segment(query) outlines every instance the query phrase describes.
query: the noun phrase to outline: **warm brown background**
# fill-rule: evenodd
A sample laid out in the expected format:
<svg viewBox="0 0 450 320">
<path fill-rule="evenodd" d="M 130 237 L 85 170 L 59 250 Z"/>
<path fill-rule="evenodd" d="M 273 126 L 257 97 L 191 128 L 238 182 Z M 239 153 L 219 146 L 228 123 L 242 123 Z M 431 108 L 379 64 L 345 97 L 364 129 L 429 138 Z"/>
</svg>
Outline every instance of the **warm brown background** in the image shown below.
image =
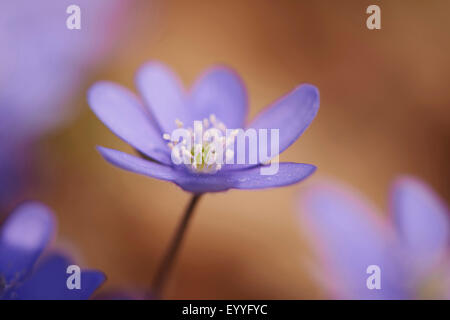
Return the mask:
<svg viewBox="0 0 450 320">
<path fill-rule="evenodd" d="M 321 106 L 318 116 L 304 135 L 280 159 L 317 164 L 319 170 L 309 181 L 296 186 L 266 191 L 234 191 L 206 196 L 202 199 L 191 226 L 167 291 L 167 298 L 275 298 L 296 299 L 325 297 L 308 272 L 309 260 L 313 257 L 295 216 L 294 197 L 309 183 L 321 177 L 335 177 L 358 188 L 382 208 L 386 208 L 386 199 L 389 182 L 399 174 L 414 174 L 429 182 L 446 199 L 450 197 L 449 170 L 450 40 L 450 1 L 322 1 L 236 1 L 179 1 L 142 2 L 135 3 L 133 18 L 120 47 L 88 81 L 76 100 L 66 102 L 79 108 L 79 114 L 69 126 L 43 139 L 40 148 L 36 191 L 31 195 L 53 206 L 60 219 L 58 246 L 71 245 L 83 259 L 84 265 L 104 270 L 110 279 L 103 290 L 118 288 L 146 289 L 189 196 L 174 185 L 119 170 L 103 161 L 94 148 L 97 144 L 132 151 L 97 120 L 87 106 L 84 92 L 95 80 L 108 79 L 133 88 L 133 74 L 141 64 L 150 59 L 158 59 L 172 66 L 186 84 L 190 84 L 198 74 L 213 63 L 223 62 L 236 69 L 246 82 L 249 91 L 251 116 L 298 84 L 305 82 L 314 83 L 321 91 Z M 380 4 L 382 12 L 382 30 L 370 31 L 365 27 L 366 9 L 369 4 Z"/>
</svg>

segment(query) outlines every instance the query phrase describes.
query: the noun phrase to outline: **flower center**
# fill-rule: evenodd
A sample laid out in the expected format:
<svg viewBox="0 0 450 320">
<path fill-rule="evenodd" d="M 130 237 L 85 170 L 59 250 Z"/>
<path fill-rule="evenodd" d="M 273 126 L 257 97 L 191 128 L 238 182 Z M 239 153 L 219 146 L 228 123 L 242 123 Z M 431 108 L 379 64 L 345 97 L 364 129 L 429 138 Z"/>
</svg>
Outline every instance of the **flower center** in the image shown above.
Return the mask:
<svg viewBox="0 0 450 320">
<path fill-rule="evenodd" d="M 222 122 L 218 120 L 214 114 L 210 114 L 209 118 L 205 118 L 201 121 L 194 121 L 194 128 L 190 127 L 184 128 L 184 124 L 179 120 L 175 120 L 177 127 L 171 135 L 167 133 L 163 133 L 163 139 L 169 142 L 167 144 L 172 151 L 172 159 L 176 165 L 183 163 L 188 169 L 196 173 L 215 173 L 222 168 L 223 164 L 226 163 L 234 158 L 234 153 L 233 149 L 235 139 L 239 130 L 229 130 Z"/>
</svg>

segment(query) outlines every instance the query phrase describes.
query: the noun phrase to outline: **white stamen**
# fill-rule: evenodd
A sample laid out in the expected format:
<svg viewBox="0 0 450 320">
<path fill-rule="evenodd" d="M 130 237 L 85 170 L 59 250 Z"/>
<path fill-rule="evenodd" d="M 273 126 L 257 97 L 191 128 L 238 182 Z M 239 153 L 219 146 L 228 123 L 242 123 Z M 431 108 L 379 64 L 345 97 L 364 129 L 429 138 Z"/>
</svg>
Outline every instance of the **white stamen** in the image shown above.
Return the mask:
<svg viewBox="0 0 450 320">
<path fill-rule="evenodd" d="M 189 169 L 197 173 L 214 173 L 222 168 L 222 163 L 234 157 L 234 152 L 228 149 L 230 145 L 234 144 L 235 139 L 239 131 L 234 129 L 227 137 L 226 126 L 222 122 L 218 120 L 214 114 L 210 114 L 209 118 L 204 118 L 200 123 L 203 127 L 203 135 L 199 144 L 194 141 L 194 131 L 191 126 L 186 128 L 189 132 L 191 137 L 191 141 L 184 139 L 180 141 L 171 141 L 171 135 L 167 133 L 163 133 L 163 139 L 169 141 L 168 146 L 175 154 L 174 159 L 178 160 L 178 164 L 182 161 Z M 225 152 L 225 159 L 220 159 L 224 155 L 216 151 L 217 147 L 222 147 Z M 175 119 L 175 123 L 178 128 L 182 128 L 184 124 L 179 119 Z"/>
</svg>

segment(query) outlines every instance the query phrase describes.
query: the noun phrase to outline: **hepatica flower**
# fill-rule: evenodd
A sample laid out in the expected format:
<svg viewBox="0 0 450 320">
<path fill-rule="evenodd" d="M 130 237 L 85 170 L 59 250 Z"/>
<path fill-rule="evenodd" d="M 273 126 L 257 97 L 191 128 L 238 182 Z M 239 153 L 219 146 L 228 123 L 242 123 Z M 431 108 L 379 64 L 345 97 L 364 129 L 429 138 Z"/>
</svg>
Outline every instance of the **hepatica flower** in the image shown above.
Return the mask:
<svg viewBox="0 0 450 320">
<path fill-rule="evenodd" d="M 119 33 L 129 6 L 125 0 L 57 0 L 42 0 L 38 1 L 16 0 L 14 1 L 0 1 L 0 47 L 5 49 L 0 52 L 0 212 L 9 210 L 12 204 L 19 200 L 22 192 L 28 184 L 28 173 L 33 143 L 42 135 L 67 120 L 73 112 L 67 102 L 80 88 L 86 75 L 110 50 Z M 69 16 L 65 10 L 75 2 L 81 9 L 81 30 L 69 30 L 66 26 L 66 20 Z"/>
<path fill-rule="evenodd" d="M 271 159 L 276 158 L 302 134 L 314 118 L 319 107 L 319 92 L 313 85 L 301 85 L 274 103 L 246 126 L 247 104 L 247 93 L 241 80 L 235 72 L 225 67 L 214 67 L 205 72 L 195 83 L 189 91 L 185 91 L 176 76 L 165 66 L 156 62 L 150 62 L 141 67 L 136 76 L 136 82 L 141 98 L 122 86 L 109 82 L 97 82 L 88 92 L 88 102 L 99 119 L 117 135 L 140 153 L 141 158 L 123 152 L 102 147 L 98 148 L 103 157 L 112 164 L 126 170 L 151 177 L 172 182 L 193 195 L 168 249 L 156 273 L 150 296 L 159 298 L 195 207 L 201 194 L 208 192 L 218 192 L 230 189 L 258 189 L 284 186 L 298 182 L 312 174 L 315 169 L 314 165 L 297 163 L 271 163 Z"/>
<path fill-rule="evenodd" d="M 55 229 L 55 219 L 50 210 L 42 204 L 32 202 L 23 204 L 12 213 L 0 227 L 0 299 L 41 300 L 49 299 L 60 300 L 71 300 L 88 299 L 97 288 L 104 282 L 105 278 L 103 273 L 96 271 L 85 270 L 81 272 L 80 289 L 68 289 L 67 282 L 70 275 L 67 268 L 74 263 L 66 256 L 59 253 L 50 253 L 42 255 L 53 236 Z"/>
<path fill-rule="evenodd" d="M 392 189 L 390 203 L 391 214 L 383 218 L 363 199 L 345 188 L 331 183 L 313 186 L 301 198 L 301 205 L 304 212 L 303 219 L 308 227 L 309 234 L 317 248 L 323 264 L 320 275 L 325 286 L 335 298 L 358 299 L 383 299 L 450 298 L 450 241 L 450 218 L 448 208 L 428 186 L 411 177 L 404 177 L 395 182 Z"/>
<path fill-rule="evenodd" d="M 99 119 L 117 135 L 141 153 L 146 159 L 103 147 L 98 148 L 103 157 L 112 164 L 126 170 L 175 183 L 183 189 L 196 194 L 223 191 L 233 188 L 238 189 L 258 189 L 283 186 L 299 182 L 314 172 L 316 166 L 299 163 L 277 163 L 275 172 L 268 174 L 260 174 L 271 165 L 267 163 L 291 145 L 304 132 L 315 116 L 319 107 L 319 92 L 313 85 L 301 85 L 280 99 L 246 125 L 246 118 L 248 105 L 246 89 L 238 75 L 227 67 L 215 67 L 205 72 L 195 83 L 189 91 L 185 91 L 176 77 L 166 66 L 156 62 L 150 62 L 141 67 L 136 76 L 136 83 L 141 97 L 136 96 L 129 90 L 119 85 L 109 82 L 98 82 L 88 92 L 88 100 L 92 109 Z M 172 140 L 178 128 L 195 135 L 198 126 L 205 130 L 195 138 L 187 138 L 183 140 Z M 245 133 L 251 131 L 259 135 L 257 144 L 239 144 L 240 138 L 245 138 Z M 211 141 L 215 136 L 223 148 L 220 159 Z M 232 150 L 237 144 L 238 152 Z M 244 156 L 239 158 L 239 149 Z"/>
</svg>

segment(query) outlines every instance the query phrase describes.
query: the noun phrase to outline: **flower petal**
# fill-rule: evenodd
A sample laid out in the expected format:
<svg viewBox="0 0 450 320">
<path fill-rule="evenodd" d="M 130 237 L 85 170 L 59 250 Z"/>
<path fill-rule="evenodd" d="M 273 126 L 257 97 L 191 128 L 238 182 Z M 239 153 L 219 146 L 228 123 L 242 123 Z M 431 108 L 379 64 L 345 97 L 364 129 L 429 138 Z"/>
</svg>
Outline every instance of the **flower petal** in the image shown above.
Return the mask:
<svg viewBox="0 0 450 320">
<path fill-rule="evenodd" d="M 261 113 L 250 123 L 249 128 L 260 129 L 279 129 L 279 154 L 287 148 L 300 137 L 315 117 L 319 108 L 319 92 L 316 87 L 308 84 L 305 84 L 298 87 L 288 94 L 280 99 L 271 106 Z"/>
<path fill-rule="evenodd" d="M 146 104 L 149 108 L 157 121 L 163 133 L 171 133 L 176 127 L 175 120 L 177 119 L 188 125 L 195 120 L 192 116 L 191 111 L 186 106 L 186 94 L 183 89 L 182 85 L 175 74 L 166 66 L 160 63 L 152 61 L 142 66 L 138 71 L 136 77 L 136 85 Z"/>
<path fill-rule="evenodd" d="M 259 189 L 279 187 L 296 183 L 304 179 L 310 175 L 315 171 L 316 167 L 308 164 L 286 163 L 279 163 L 278 172 L 272 175 L 262 175 L 260 170 L 264 167 L 267 171 L 268 166 L 259 166 L 242 170 L 236 170 L 220 171 L 215 174 L 190 174 L 178 175 L 175 183 L 185 190 L 194 193 L 215 192 L 224 191 L 232 188 L 237 189 Z"/>
<path fill-rule="evenodd" d="M 123 169 L 137 173 L 164 180 L 171 181 L 176 178 L 176 173 L 171 167 L 142 159 L 123 152 L 99 146 L 97 149 L 105 159 L 112 164 Z"/>
<path fill-rule="evenodd" d="M 170 163 L 169 149 L 165 144 L 159 129 L 152 123 L 150 115 L 146 111 L 136 96 L 126 88 L 110 82 L 98 82 L 89 89 L 88 96 L 88 100 L 92 110 L 105 125 L 119 137 L 132 146 L 152 158 L 164 163 Z"/>
<path fill-rule="evenodd" d="M 393 233 L 377 217 L 372 208 L 361 201 L 358 197 L 339 186 L 331 183 L 322 183 L 310 187 L 302 195 L 300 199 L 300 206 L 302 210 L 302 221 L 305 226 L 305 230 L 313 243 L 317 248 L 323 263 L 327 268 L 326 273 L 330 278 L 328 285 L 339 292 L 335 292 L 338 298 L 365 299 L 397 299 L 406 297 L 403 278 L 406 274 L 400 261 L 400 254 L 393 240 Z M 367 268 L 372 265 L 380 266 L 381 272 L 381 290 L 369 290 L 366 283 L 368 277 Z"/>
<path fill-rule="evenodd" d="M 19 280 L 28 273 L 52 237 L 55 227 L 54 216 L 48 207 L 36 202 L 30 202 L 23 204 L 14 210 L 1 227 L 0 234 L 0 275 L 7 284 Z"/>
<path fill-rule="evenodd" d="M 98 147 L 99 151 L 106 160 L 112 164 L 126 170 L 163 180 L 174 182 L 186 191 L 195 193 L 214 192 L 224 191 L 231 188 L 240 189 L 259 189 L 277 187 L 288 185 L 301 181 L 310 175 L 316 170 L 315 166 L 307 164 L 285 163 L 279 163 L 278 172 L 272 175 L 261 175 L 261 169 L 266 169 L 270 166 L 259 166 L 248 169 L 240 170 L 236 170 L 220 171 L 215 174 L 199 174 L 193 173 L 184 168 L 177 169 L 138 158 L 128 154 L 115 150 L 102 147 Z"/>
<path fill-rule="evenodd" d="M 240 171 L 228 172 L 224 172 L 224 176 L 236 179 L 231 188 L 240 189 L 260 189 L 278 187 L 290 185 L 299 182 L 308 177 L 315 172 L 316 168 L 315 165 L 298 163 L 278 163 L 279 167 L 278 172 L 272 175 L 261 175 L 261 168 L 269 169 L 269 165 L 253 167 L 254 168 L 247 169 Z"/>
<path fill-rule="evenodd" d="M 201 120 L 213 114 L 229 128 L 232 129 L 243 128 L 247 112 L 248 99 L 246 90 L 242 80 L 236 72 L 226 67 L 214 67 L 201 76 L 193 86 L 191 92 L 189 102 L 190 107 L 195 115 L 195 120 Z"/>
<path fill-rule="evenodd" d="M 13 296 L 10 298 L 24 300 L 87 300 L 101 284 L 105 281 L 106 277 L 102 272 L 89 270 L 81 270 L 80 288 L 69 289 L 67 285 L 68 278 L 74 273 L 67 273 L 68 267 L 74 264 L 68 258 L 60 254 L 52 254 L 44 259 L 37 268 L 30 278 L 25 281 L 23 285 L 16 289 Z"/>
<path fill-rule="evenodd" d="M 400 233 L 401 238 L 408 250 L 414 258 L 414 261 L 418 268 L 425 268 L 437 262 L 448 250 L 448 246 L 450 242 L 450 229 L 449 210 L 434 192 L 429 187 L 418 180 L 410 177 L 404 177 L 395 182 L 393 189 L 391 202 L 395 221 Z"/>
</svg>

